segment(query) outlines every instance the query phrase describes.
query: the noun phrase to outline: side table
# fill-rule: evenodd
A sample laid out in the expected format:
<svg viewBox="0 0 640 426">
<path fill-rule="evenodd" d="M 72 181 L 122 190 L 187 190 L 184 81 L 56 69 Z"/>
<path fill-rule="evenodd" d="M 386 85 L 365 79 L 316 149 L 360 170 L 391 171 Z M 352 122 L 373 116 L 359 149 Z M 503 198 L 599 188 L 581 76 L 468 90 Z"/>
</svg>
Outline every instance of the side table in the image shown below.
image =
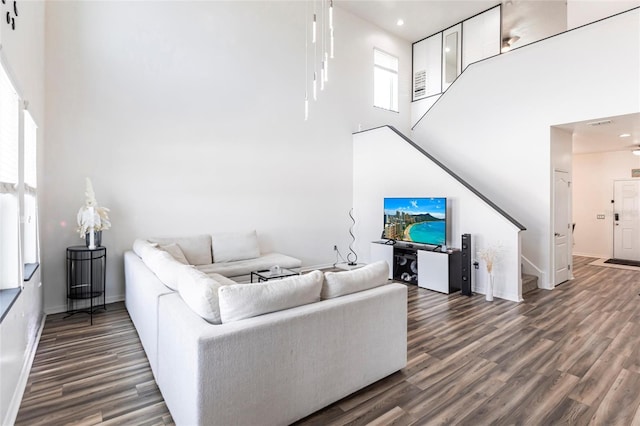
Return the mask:
<svg viewBox="0 0 640 426">
<path fill-rule="evenodd" d="M 93 323 L 93 314 L 98 309 L 106 310 L 105 297 L 105 292 L 106 262 L 107 252 L 106 247 L 100 246 L 94 249 L 90 249 L 85 246 L 73 246 L 66 249 L 67 298 L 67 309 L 68 317 L 77 313 L 88 313 L 91 318 L 91 326 Z"/>
</svg>

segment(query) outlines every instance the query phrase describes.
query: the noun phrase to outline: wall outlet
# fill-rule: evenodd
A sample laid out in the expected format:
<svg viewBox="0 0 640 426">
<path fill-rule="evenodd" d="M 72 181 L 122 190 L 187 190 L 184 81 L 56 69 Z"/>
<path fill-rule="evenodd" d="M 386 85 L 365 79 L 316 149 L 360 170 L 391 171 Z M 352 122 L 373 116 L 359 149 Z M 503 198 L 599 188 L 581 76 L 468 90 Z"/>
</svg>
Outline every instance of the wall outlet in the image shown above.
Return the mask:
<svg viewBox="0 0 640 426">
<path fill-rule="evenodd" d="M 605 215 L 603 214 L 597 214 L 597 219 L 599 220 L 603 220 L 605 219 Z"/>
</svg>

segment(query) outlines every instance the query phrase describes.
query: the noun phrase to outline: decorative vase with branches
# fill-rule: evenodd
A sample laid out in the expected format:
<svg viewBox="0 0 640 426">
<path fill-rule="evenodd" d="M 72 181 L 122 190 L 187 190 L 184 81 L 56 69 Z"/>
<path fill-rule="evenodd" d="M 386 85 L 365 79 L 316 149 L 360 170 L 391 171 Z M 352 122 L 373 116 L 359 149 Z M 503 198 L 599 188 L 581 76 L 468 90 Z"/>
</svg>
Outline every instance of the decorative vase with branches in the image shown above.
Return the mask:
<svg viewBox="0 0 640 426">
<path fill-rule="evenodd" d="M 77 231 L 82 239 L 86 240 L 87 234 L 89 238 L 86 245 L 91 249 L 96 249 L 96 233 L 109 229 L 111 225 L 108 215 L 109 209 L 105 207 L 100 207 L 97 202 L 90 178 L 86 178 L 85 203 L 79 210 L 77 216 L 77 220 L 78 226 Z M 99 241 L 97 245 L 101 245 Z"/>
<path fill-rule="evenodd" d="M 501 246 L 497 245 L 493 245 L 480 250 L 478 251 L 478 257 L 485 262 L 486 269 L 488 274 L 489 280 L 488 279 L 485 295 L 487 301 L 493 301 L 494 283 L 494 267 L 501 249 Z"/>
</svg>

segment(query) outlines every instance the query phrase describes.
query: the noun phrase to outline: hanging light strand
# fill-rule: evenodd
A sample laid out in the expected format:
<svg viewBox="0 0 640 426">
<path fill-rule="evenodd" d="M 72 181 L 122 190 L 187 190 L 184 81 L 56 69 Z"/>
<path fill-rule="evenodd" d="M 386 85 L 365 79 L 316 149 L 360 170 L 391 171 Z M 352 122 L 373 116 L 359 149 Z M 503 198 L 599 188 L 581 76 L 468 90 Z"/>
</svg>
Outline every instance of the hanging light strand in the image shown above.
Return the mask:
<svg viewBox="0 0 640 426">
<path fill-rule="evenodd" d="M 325 23 L 325 6 L 324 4 L 325 0 L 321 0 L 321 45 L 322 43 L 321 50 L 321 61 L 320 84 L 320 90 L 323 91 L 325 86 L 326 78 L 326 63 L 324 59 L 325 43 L 325 29 L 324 31 Z"/>
<path fill-rule="evenodd" d="M 308 120 L 309 110 L 309 84 L 307 78 L 312 78 L 312 99 L 316 102 L 318 95 L 318 79 L 320 83 L 320 91 L 324 91 L 326 83 L 329 81 L 329 59 L 334 59 L 334 31 L 333 0 L 305 0 L 305 110 L 305 121 Z M 309 38 L 313 47 L 313 69 L 311 73 L 309 71 Z M 313 1 L 312 8 L 314 13 L 310 13 L 308 1 Z M 317 4 L 319 1 L 319 11 Z"/>
<path fill-rule="evenodd" d="M 329 66 L 328 61 L 327 44 L 328 46 L 327 33 L 329 29 L 328 20 L 329 22 L 329 13 L 328 0 L 324 0 L 325 4 L 324 10 L 326 9 L 327 11 L 325 19 L 328 22 L 323 22 L 323 41 L 324 61 L 325 65 L 324 70 L 324 78 L 325 82 L 328 82 Z"/>
<path fill-rule="evenodd" d="M 313 69 L 314 69 L 313 76 L 313 100 L 317 102 L 317 73 L 318 69 L 317 60 L 317 54 L 316 31 L 316 23 L 317 19 L 316 6 L 316 0 L 313 0 L 313 41 L 314 49 L 313 56 L 314 60 Z"/>
<path fill-rule="evenodd" d="M 305 87 L 304 115 L 304 120 L 307 121 L 309 113 L 308 88 L 307 78 L 308 76 L 308 22 L 307 18 L 308 12 L 308 5 L 305 1 L 305 14 L 304 18 L 305 24 L 305 75 L 304 79 Z"/>
<path fill-rule="evenodd" d="M 312 43 L 315 44 L 317 39 L 316 35 L 317 31 L 317 20 L 316 5 L 315 0 L 313 0 L 313 13 L 312 32 Z"/>
<path fill-rule="evenodd" d="M 333 59 L 334 57 L 334 35 L 333 14 L 333 0 L 328 0 L 330 1 L 329 8 L 329 19 L 330 41 L 330 58 Z"/>
</svg>

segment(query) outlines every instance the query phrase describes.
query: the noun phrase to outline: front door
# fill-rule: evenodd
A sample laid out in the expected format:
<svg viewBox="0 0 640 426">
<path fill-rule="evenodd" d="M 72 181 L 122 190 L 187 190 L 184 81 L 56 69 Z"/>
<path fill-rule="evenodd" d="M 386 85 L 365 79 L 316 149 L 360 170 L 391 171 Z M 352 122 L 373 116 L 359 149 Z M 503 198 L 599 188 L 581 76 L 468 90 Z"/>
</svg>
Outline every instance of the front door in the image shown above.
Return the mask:
<svg viewBox="0 0 640 426">
<path fill-rule="evenodd" d="M 614 258 L 629 260 L 640 261 L 640 180 L 628 180 L 626 181 L 614 181 Z"/>
<path fill-rule="evenodd" d="M 570 182 L 569 173 L 560 171 L 554 171 L 554 198 L 555 202 L 554 223 L 554 286 L 566 281 L 570 278 L 569 259 L 571 238 L 570 237 Z"/>
</svg>

